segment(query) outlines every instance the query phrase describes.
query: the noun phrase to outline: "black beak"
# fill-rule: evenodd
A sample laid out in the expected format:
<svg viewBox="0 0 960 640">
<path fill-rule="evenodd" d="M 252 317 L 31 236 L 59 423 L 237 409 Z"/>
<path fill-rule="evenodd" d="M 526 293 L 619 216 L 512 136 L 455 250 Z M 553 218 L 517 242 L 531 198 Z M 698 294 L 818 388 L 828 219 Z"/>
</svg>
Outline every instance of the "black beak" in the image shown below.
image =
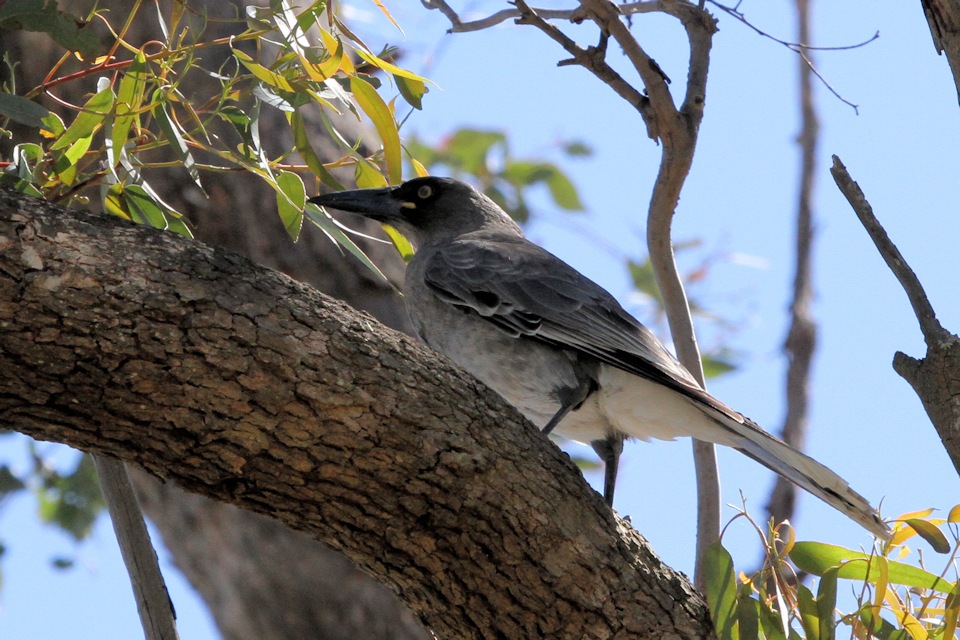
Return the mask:
<svg viewBox="0 0 960 640">
<path fill-rule="evenodd" d="M 400 202 L 394 196 L 395 189 L 391 187 L 382 188 L 364 189 L 336 192 L 316 196 L 308 199 L 311 203 L 344 211 L 356 213 L 381 222 L 387 222 L 401 218 L 403 210 Z"/>
</svg>

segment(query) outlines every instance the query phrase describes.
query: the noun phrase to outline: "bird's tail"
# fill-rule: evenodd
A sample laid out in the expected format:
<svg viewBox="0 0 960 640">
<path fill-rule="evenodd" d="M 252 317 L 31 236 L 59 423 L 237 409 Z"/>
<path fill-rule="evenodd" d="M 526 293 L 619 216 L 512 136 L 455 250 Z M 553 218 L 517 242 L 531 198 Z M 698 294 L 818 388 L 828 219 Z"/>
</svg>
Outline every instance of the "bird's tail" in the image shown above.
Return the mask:
<svg viewBox="0 0 960 640">
<path fill-rule="evenodd" d="M 867 500 L 851 488 L 846 481 L 827 467 L 766 432 L 747 418 L 741 423 L 725 415 L 712 416 L 739 436 L 732 445 L 743 453 L 817 497 L 858 523 L 873 534 L 884 540 L 889 540 L 891 535 L 888 527 Z"/>
</svg>

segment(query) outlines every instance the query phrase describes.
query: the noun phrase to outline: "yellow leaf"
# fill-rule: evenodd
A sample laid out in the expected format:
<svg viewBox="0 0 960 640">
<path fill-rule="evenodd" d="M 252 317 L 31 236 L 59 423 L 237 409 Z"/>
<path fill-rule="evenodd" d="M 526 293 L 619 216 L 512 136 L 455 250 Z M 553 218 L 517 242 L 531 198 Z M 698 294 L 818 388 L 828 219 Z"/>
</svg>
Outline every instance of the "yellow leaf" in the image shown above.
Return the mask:
<svg viewBox="0 0 960 640">
<path fill-rule="evenodd" d="M 401 34 L 405 35 L 402 29 L 393 17 L 380 0 L 372 0 L 380 9 L 388 19 Z"/>
<path fill-rule="evenodd" d="M 411 156 L 410 160 L 415 172 L 418 177 L 425 177 L 429 176 L 429 172 L 423 164 L 415 158 Z"/>
<path fill-rule="evenodd" d="M 412 245 L 396 228 L 388 224 L 383 224 L 382 226 L 401 255 L 405 262 L 409 262 L 413 256 L 414 252 Z"/>
<path fill-rule="evenodd" d="M 960 504 L 953 507 L 950 511 L 947 518 L 947 522 L 960 522 Z"/>
<path fill-rule="evenodd" d="M 358 47 L 355 52 L 365 61 L 389 73 L 414 80 L 425 82 L 429 82 L 426 78 L 404 69 L 382 59 Z"/>
<path fill-rule="evenodd" d="M 919 620 L 910 614 L 904 611 L 899 619 L 899 621 L 903 627 L 910 635 L 913 640 L 929 640 L 929 635 Z"/>
<path fill-rule="evenodd" d="M 905 513 L 894 519 L 897 521 L 901 521 L 910 519 L 921 518 L 925 518 L 932 514 L 934 510 L 933 508 L 929 508 L 911 512 Z"/>
<path fill-rule="evenodd" d="M 390 109 L 370 83 L 359 77 L 352 77 L 350 83 L 351 91 L 359 106 L 372 121 L 382 142 L 384 156 L 389 182 L 396 185 L 401 181 L 402 173 L 401 146 L 396 122 Z"/>
</svg>

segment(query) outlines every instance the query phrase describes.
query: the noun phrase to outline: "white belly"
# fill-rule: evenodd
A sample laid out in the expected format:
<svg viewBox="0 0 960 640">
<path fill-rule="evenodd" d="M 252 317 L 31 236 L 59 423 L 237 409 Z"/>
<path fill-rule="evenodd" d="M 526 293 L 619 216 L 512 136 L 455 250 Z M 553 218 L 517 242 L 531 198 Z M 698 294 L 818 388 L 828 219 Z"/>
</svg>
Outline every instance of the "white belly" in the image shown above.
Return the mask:
<svg viewBox="0 0 960 640">
<path fill-rule="evenodd" d="M 692 436 L 699 439 L 720 444 L 732 445 L 727 430 L 705 414 L 687 397 L 661 385 L 614 367 L 603 365 L 600 370 L 599 389 L 576 411 L 572 412 L 556 427 L 556 433 L 581 442 L 588 442 L 604 437 L 611 432 L 646 441 L 651 439 L 670 440 L 680 437 Z"/>
</svg>

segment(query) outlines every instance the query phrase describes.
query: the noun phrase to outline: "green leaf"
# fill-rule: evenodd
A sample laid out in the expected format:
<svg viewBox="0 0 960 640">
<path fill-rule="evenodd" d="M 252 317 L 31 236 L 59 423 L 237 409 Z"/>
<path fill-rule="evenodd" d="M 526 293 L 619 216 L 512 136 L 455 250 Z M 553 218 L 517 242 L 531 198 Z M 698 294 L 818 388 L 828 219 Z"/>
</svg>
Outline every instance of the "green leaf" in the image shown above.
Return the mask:
<svg viewBox="0 0 960 640">
<path fill-rule="evenodd" d="M 562 208 L 571 211 L 582 211 L 584 207 L 580 199 L 575 187 L 565 174 L 557 168 L 553 167 L 554 170 L 547 176 L 546 182 L 555 203 Z"/>
<path fill-rule="evenodd" d="M 933 524 L 926 520 L 915 518 L 911 518 L 904 521 L 906 525 L 910 526 L 916 533 L 930 544 L 937 553 L 946 554 L 950 552 L 951 546 L 943 533 Z"/>
<path fill-rule="evenodd" d="M 705 556 L 704 565 L 707 604 L 719 640 L 739 640 L 740 636 L 736 617 L 738 584 L 732 558 L 719 542 L 715 542 L 710 545 Z"/>
<path fill-rule="evenodd" d="M 123 185 L 119 183 L 110 185 L 107 189 L 101 191 L 104 210 L 113 215 L 127 220 L 131 220 L 131 216 L 126 203 L 123 198 Z"/>
<path fill-rule="evenodd" d="M 881 617 L 874 618 L 873 612 L 870 606 L 864 606 L 860 611 L 860 619 L 866 628 L 870 630 L 871 637 L 875 637 L 881 640 L 911 640 L 910 634 L 904 629 L 898 629 L 889 622 Z"/>
<path fill-rule="evenodd" d="M 568 155 L 576 157 L 578 156 L 582 157 L 587 156 L 591 156 L 593 152 L 592 148 L 582 141 L 574 141 L 566 144 L 563 148 L 564 152 Z"/>
<path fill-rule="evenodd" d="M 60 136 L 65 131 L 65 127 L 61 118 L 56 114 L 50 111 L 42 120 L 42 128 L 51 133 L 55 137 Z"/>
<path fill-rule="evenodd" d="M 55 41 L 66 49 L 80 53 L 84 57 L 90 57 L 100 50 L 100 40 L 93 31 L 75 17 L 59 11 L 56 0 L 8 0 L 0 4 L 0 28 L 7 30 L 19 30 L 46 33 Z"/>
<path fill-rule="evenodd" d="M 12 153 L 12 161 L 5 171 L 8 173 L 14 173 L 21 179 L 31 181 L 35 180 L 34 171 L 37 165 L 44 157 L 43 150 L 40 145 L 32 143 L 23 143 L 15 146 Z"/>
<path fill-rule="evenodd" d="M 714 378 L 737 369 L 736 365 L 722 357 L 723 353 L 716 354 L 701 354 L 701 360 L 705 377 L 708 378 Z"/>
<path fill-rule="evenodd" d="M 65 475 L 49 472 L 43 479 L 43 486 L 39 488 L 40 519 L 46 523 L 56 525 L 73 536 L 76 540 L 81 540 L 89 536 L 94 521 L 104 506 L 97 476 L 89 455 L 81 455 L 73 471 Z"/>
<path fill-rule="evenodd" d="M 284 76 L 271 70 L 256 62 L 247 54 L 239 50 L 233 49 L 233 55 L 258 79 L 262 82 L 286 92 L 294 92 L 294 88 Z"/>
<path fill-rule="evenodd" d="M 33 101 L 10 93 L 0 92 L 0 115 L 7 117 L 21 124 L 37 129 L 46 128 L 43 120 L 51 113 L 48 109 Z"/>
<path fill-rule="evenodd" d="M 364 159 L 358 161 L 355 172 L 355 181 L 358 188 L 379 188 L 388 186 L 388 182 L 380 172 L 379 168 L 374 164 Z"/>
<path fill-rule="evenodd" d="M 762 602 L 758 604 L 759 615 L 763 636 L 768 640 L 787 640 L 784 632 L 783 623 L 779 613 L 773 610 L 770 603 Z"/>
<path fill-rule="evenodd" d="M 569 210 L 583 210 L 583 205 L 571 181 L 553 163 L 522 161 L 509 161 L 502 174 L 507 180 L 519 186 L 526 186 L 541 183 L 546 184 L 555 203 L 562 208 Z"/>
<path fill-rule="evenodd" d="M 303 217 L 303 211 L 306 201 L 305 189 L 300 176 L 292 172 L 282 171 L 276 175 L 276 182 L 278 189 L 276 196 L 278 212 L 288 234 L 293 240 L 297 241 L 302 227 Z"/>
<path fill-rule="evenodd" d="M 319 206 L 312 203 L 307 203 L 305 210 L 308 218 L 332 240 L 344 248 L 360 260 L 362 264 L 385 281 L 388 280 L 382 272 L 369 258 L 332 220 L 329 215 L 322 211 Z"/>
<path fill-rule="evenodd" d="M 944 619 L 943 638 L 955 638 L 955 633 L 958 623 L 958 618 L 960 618 L 960 585 L 957 585 L 946 598 L 944 604 Z"/>
<path fill-rule="evenodd" d="M 809 588 L 802 584 L 797 586 L 797 607 L 802 627 L 806 635 L 806 640 L 821 640 L 820 633 L 821 624 L 816 600 Z"/>
<path fill-rule="evenodd" d="M 91 145 L 92 141 L 92 135 L 78 139 L 74 142 L 62 153 L 57 155 L 54 165 L 54 170 L 65 185 L 72 185 L 75 181 L 79 168 L 77 163 L 87 151 Z"/>
<path fill-rule="evenodd" d="M 205 193 L 201 182 L 198 168 L 177 123 L 170 115 L 167 110 L 167 105 L 162 102 L 158 101 L 152 111 L 153 115 L 170 146 L 196 185 Z M 156 94 L 154 98 L 160 98 Z"/>
<path fill-rule="evenodd" d="M 628 270 L 631 277 L 634 288 L 638 291 L 645 294 L 659 303 L 662 301 L 653 270 L 649 257 L 644 263 L 628 260 Z"/>
<path fill-rule="evenodd" d="M 820 624 L 819 640 L 835 640 L 836 626 L 835 614 L 839 568 L 830 568 L 821 576 L 817 598 L 817 607 Z"/>
<path fill-rule="evenodd" d="M 506 136 L 501 132 L 476 130 L 472 129 L 460 129 L 453 134 L 446 144 L 446 156 L 444 160 L 450 162 L 453 167 L 477 176 L 488 173 L 486 169 L 488 155 L 495 145 L 506 146 Z"/>
<path fill-rule="evenodd" d="M 741 585 L 738 590 L 737 601 L 737 617 L 740 635 L 741 640 L 758 640 L 760 637 L 759 618 L 759 608 L 760 604 L 752 595 L 751 588 L 747 585 Z"/>
<path fill-rule="evenodd" d="M 397 184 L 401 181 L 402 173 L 402 152 L 398 129 L 392 112 L 371 84 L 362 78 L 358 77 L 351 77 L 350 82 L 351 91 L 358 104 L 371 120 L 375 127 L 383 145 L 384 158 L 390 184 Z"/>
<path fill-rule="evenodd" d="M 425 82 L 396 75 L 394 77 L 397 87 L 401 95 L 409 105 L 418 110 L 422 110 L 422 97 L 429 91 Z"/>
<path fill-rule="evenodd" d="M 110 114 L 114 101 L 114 95 L 112 89 L 107 87 L 90 98 L 65 132 L 50 147 L 50 151 L 68 147 L 82 138 L 88 138 L 103 125 L 105 118 Z"/>
<path fill-rule="evenodd" d="M 335 190 L 344 190 L 343 186 L 325 167 L 311 145 L 302 115 L 297 111 L 288 115 L 295 148 L 304 160 L 307 166 L 315 176 L 319 177 L 322 183 Z"/>
<path fill-rule="evenodd" d="M 119 84 L 115 104 L 116 113 L 112 127 L 112 131 L 107 140 L 108 146 L 107 150 L 111 166 L 115 166 L 119 161 L 119 156 L 128 139 L 130 130 L 139 117 L 137 113 L 142 103 L 146 86 L 146 59 L 142 51 L 138 51 L 134 59 L 124 74 Z"/>
<path fill-rule="evenodd" d="M 125 202 L 133 220 L 144 224 L 148 224 L 158 229 L 167 229 L 168 225 L 164 209 L 140 185 L 126 185 L 123 189 L 123 198 Z"/>
<path fill-rule="evenodd" d="M 790 553 L 790 557 L 800 570 L 822 577 L 831 567 L 838 567 L 837 577 L 855 580 L 864 580 L 875 583 L 880 577 L 876 559 L 871 563 L 871 555 L 837 546 L 816 542 L 802 541 L 796 543 Z M 954 587 L 952 583 L 922 569 L 898 562 L 888 561 L 888 581 L 892 583 L 949 593 Z M 868 563 L 870 563 L 870 571 L 868 575 Z"/>
</svg>

